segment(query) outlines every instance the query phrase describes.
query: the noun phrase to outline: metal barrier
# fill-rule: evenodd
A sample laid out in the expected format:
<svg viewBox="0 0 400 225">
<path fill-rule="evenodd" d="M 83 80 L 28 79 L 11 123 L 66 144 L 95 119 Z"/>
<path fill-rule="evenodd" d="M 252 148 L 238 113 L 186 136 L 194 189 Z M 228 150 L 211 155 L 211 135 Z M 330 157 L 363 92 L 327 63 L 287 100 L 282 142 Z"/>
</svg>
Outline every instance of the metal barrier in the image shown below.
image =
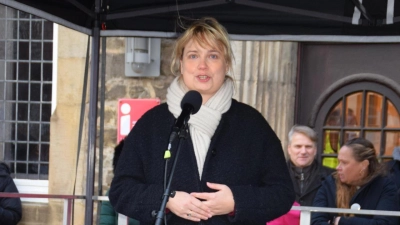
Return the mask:
<svg viewBox="0 0 400 225">
<path fill-rule="evenodd" d="M 300 211 L 300 225 L 310 225 L 311 221 L 311 213 L 313 212 L 317 212 L 338 213 L 359 214 L 368 215 L 378 215 L 391 216 L 395 216 L 400 217 L 400 211 L 392 211 L 370 210 L 366 210 L 344 209 L 334 208 L 318 207 L 296 206 L 292 206 L 291 210 L 295 210 Z"/>
<path fill-rule="evenodd" d="M 357 214 L 370 215 L 374 215 L 395 216 L 400 217 L 400 211 L 393 211 L 371 210 L 365 210 L 345 209 L 333 208 L 319 207 L 297 206 L 292 206 L 291 210 L 300 211 L 300 225 L 310 225 L 311 219 L 311 213 L 314 212 L 340 213 Z M 84 200 L 86 196 L 80 195 L 63 195 L 41 194 L 32 194 L 14 193 L 10 193 L 0 192 L 0 197 L 17 198 L 37 198 L 60 199 L 64 199 L 63 220 L 63 225 L 72 225 L 71 215 L 72 217 L 72 206 L 73 200 L 78 199 Z M 128 225 L 128 217 L 122 214 L 118 214 L 118 225 Z M 91 198 L 95 201 L 109 201 L 108 196 L 94 196 Z"/>
<path fill-rule="evenodd" d="M 42 194 L 30 194 L 18 193 L 0 192 L 0 197 L 15 198 L 36 198 L 57 199 L 63 199 L 64 201 L 63 212 L 63 220 L 62 225 L 71 225 L 72 223 L 72 208 L 73 200 L 78 199 L 85 200 L 87 196 L 81 195 L 64 195 Z M 128 225 L 128 219 L 129 218 L 124 215 L 120 214 L 118 214 L 118 225 Z M 108 196 L 94 196 L 91 198 L 95 201 L 109 201 Z"/>
<path fill-rule="evenodd" d="M 64 201 L 63 214 L 63 225 L 70 225 L 72 221 L 71 219 L 72 211 L 72 206 L 73 200 L 78 199 L 85 199 L 85 196 L 77 195 L 62 195 L 42 194 L 32 194 L 16 193 L 12 193 L 0 192 L 0 197 L 15 198 L 37 198 L 58 199 L 63 199 Z"/>
</svg>

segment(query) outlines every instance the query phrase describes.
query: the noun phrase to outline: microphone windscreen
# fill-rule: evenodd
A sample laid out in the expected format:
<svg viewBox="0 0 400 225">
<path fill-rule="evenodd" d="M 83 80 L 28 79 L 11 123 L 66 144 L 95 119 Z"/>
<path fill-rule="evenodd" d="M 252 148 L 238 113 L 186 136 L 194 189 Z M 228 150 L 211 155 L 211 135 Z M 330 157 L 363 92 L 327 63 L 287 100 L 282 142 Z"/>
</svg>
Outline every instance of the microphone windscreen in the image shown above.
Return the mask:
<svg viewBox="0 0 400 225">
<path fill-rule="evenodd" d="M 181 107 L 183 110 L 183 107 L 187 104 L 191 105 L 193 107 L 192 114 L 194 114 L 198 112 L 201 106 L 202 102 L 202 97 L 200 93 L 196 91 L 192 90 L 186 93 L 181 102 Z"/>
</svg>

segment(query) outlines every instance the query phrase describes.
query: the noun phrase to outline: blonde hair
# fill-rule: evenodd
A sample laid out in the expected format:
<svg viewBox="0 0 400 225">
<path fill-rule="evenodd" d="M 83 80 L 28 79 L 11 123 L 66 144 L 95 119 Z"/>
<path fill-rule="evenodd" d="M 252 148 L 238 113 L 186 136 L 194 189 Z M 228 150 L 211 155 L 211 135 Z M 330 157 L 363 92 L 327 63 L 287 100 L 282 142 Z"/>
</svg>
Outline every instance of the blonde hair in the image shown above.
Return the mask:
<svg viewBox="0 0 400 225">
<path fill-rule="evenodd" d="M 229 36 L 225 28 L 213 18 L 209 17 L 204 17 L 192 23 L 186 30 L 177 40 L 174 47 L 171 64 L 170 68 L 172 73 L 177 76 L 180 76 L 180 60 L 182 59 L 184 48 L 189 41 L 193 40 L 203 47 L 205 46 L 214 46 L 218 48 L 224 54 L 224 58 L 228 67 L 229 71 L 232 71 L 232 63 L 234 58 L 230 43 Z"/>
</svg>

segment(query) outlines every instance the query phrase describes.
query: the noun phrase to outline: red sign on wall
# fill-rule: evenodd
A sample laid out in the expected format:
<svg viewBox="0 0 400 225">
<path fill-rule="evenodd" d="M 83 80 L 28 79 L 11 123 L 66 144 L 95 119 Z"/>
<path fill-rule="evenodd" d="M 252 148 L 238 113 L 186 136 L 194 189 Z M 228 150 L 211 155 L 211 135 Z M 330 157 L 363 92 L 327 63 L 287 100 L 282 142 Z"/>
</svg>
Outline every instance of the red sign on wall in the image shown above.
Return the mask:
<svg viewBox="0 0 400 225">
<path fill-rule="evenodd" d="M 119 99 L 118 106 L 118 118 L 117 139 L 118 143 L 127 136 L 139 118 L 147 111 L 155 106 L 160 105 L 160 101 L 157 97 L 156 99 Z"/>
</svg>

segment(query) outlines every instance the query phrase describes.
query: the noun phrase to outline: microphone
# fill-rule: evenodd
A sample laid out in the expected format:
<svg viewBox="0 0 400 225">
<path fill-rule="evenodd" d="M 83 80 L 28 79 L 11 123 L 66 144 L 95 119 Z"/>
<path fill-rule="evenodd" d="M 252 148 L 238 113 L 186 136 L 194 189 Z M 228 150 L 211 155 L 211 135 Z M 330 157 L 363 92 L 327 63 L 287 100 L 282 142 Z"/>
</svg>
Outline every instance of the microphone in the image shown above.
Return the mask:
<svg viewBox="0 0 400 225">
<path fill-rule="evenodd" d="M 174 197 L 176 191 L 171 191 L 171 184 L 173 175 L 175 170 L 178 157 L 181 147 L 181 140 L 186 137 L 187 133 L 185 130 L 186 126 L 191 114 L 194 114 L 198 112 L 201 106 L 202 102 L 202 98 L 199 92 L 191 90 L 186 93 L 181 102 L 182 111 L 175 123 L 172 129 L 169 139 L 168 149 L 164 153 L 165 164 L 164 177 L 164 192 L 160 209 L 158 212 L 153 211 L 151 215 L 156 217 L 156 225 L 162 225 L 162 219 L 166 217 L 164 214 L 167 202 L 170 197 Z M 167 183 L 167 174 L 168 162 L 171 156 L 170 150 L 172 141 L 179 135 L 179 140 L 178 147 L 172 168 L 169 175 L 168 184 Z"/>
<path fill-rule="evenodd" d="M 185 124 L 189 119 L 191 114 L 194 114 L 198 112 L 201 106 L 202 102 L 202 97 L 200 93 L 196 91 L 192 90 L 186 93 L 181 102 L 181 105 L 182 111 L 180 115 L 177 119 L 170 137 L 170 142 L 174 139 L 177 133 L 182 129 Z"/>
</svg>

